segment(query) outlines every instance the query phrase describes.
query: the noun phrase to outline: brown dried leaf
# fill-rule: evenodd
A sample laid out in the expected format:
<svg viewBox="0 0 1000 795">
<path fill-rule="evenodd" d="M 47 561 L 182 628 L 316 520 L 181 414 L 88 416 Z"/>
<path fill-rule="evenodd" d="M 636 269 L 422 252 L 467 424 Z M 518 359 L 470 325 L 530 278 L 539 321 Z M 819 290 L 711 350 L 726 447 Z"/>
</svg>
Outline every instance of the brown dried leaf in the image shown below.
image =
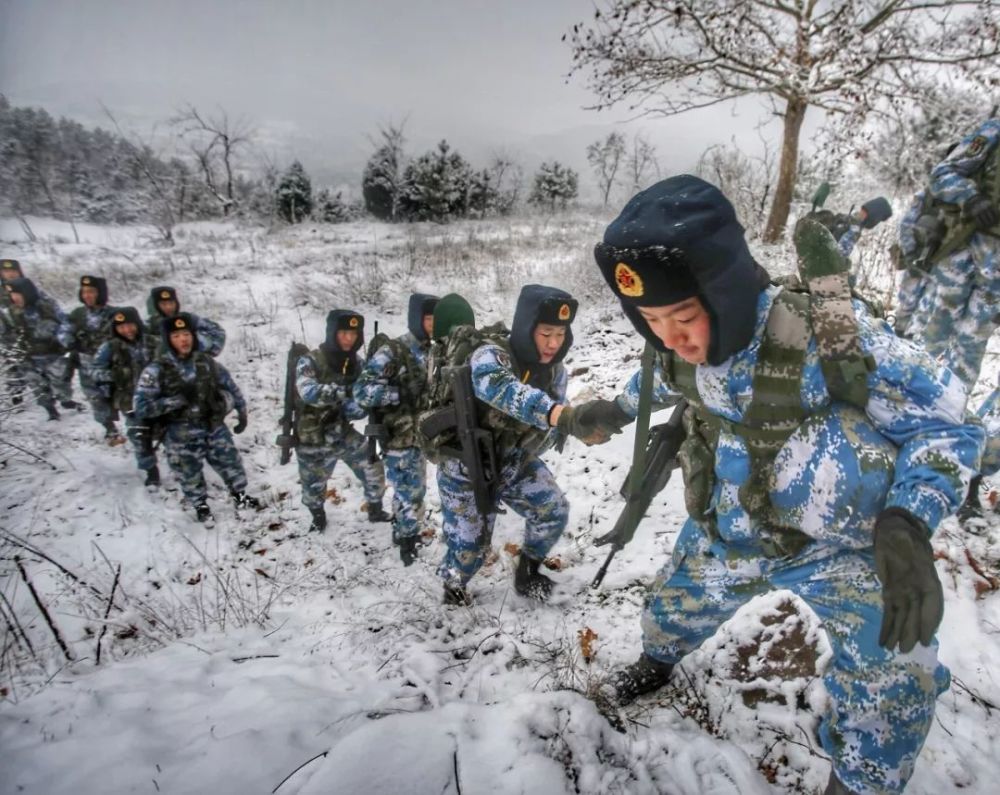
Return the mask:
<svg viewBox="0 0 1000 795">
<path fill-rule="evenodd" d="M 200 571 L 191 577 L 187 582 L 188 585 L 196 585 L 201 581 L 202 577 L 202 573 Z"/>
<path fill-rule="evenodd" d="M 331 486 L 325 493 L 325 499 L 335 505 L 343 504 L 344 498 L 340 496 L 336 489 Z"/>
<path fill-rule="evenodd" d="M 564 565 L 559 557 L 550 557 L 544 559 L 543 564 L 548 570 L 561 571 Z"/>
<path fill-rule="evenodd" d="M 521 549 L 519 545 L 512 542 L 508 542 L 504 544 L 503 550 L 512 557 L 515 557 L 520 554 Z"/>
<path fill-rule="evenodd" d="M 599 637 L 590 627 L 586 627 L 578 632 L 578 640 L 584 661 L 588 664 L 592 661 L 596 654 L 596 650 L 594 646 L 595 642 Z"/>
<path fill-rule="evenodd" d="M 255 568 L 254 570 L 256 574 L 257 574 L 265 578 L 269 579 L 271 578 L 269 574 L 267 572 L 260 568 Z"/>
<path fill-rule="evenodd" d="M 257 550 L 253 550 L 253 554 L 261 556 L 267 553 L 267 548 L 262 548 Z"/>
</svg>

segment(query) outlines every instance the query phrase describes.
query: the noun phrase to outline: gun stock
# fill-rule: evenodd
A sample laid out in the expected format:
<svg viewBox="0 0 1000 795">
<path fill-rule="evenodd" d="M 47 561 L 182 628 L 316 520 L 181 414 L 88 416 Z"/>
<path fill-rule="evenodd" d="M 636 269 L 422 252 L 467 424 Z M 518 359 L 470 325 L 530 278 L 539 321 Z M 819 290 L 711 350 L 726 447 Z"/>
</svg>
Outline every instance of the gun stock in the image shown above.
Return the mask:
<svg viewBox="0 0 1000 795">
<path fill-rule="evenodd" d="M 298 445 L 298 439 L 295 432 L 297 416 L 295 379 L 298 359 L 309 350 L 301 343 L 292 342 L 289 351 L 286 366 L 286 375 L 283 412 L 280 422 L 281 433 L 276 437 L 275 443 L 281 448 L 279 463 L 283 466 L 291 461 L 292 449 Z"/>
<path fill-rule="evenodd" d="M 476 507 L 483 521 L 483 530 L 480 544 L 485 547 L 492 542 L 488 528 L 488 517 L 496 508 L 499 468 L 492 432 L 479 427 L 471 376 L 471 366 L 454 367 L 450 374 L 458 438 L 460 446 L 460 456 L 468 474 L 474 493 Z"/>
</svg>

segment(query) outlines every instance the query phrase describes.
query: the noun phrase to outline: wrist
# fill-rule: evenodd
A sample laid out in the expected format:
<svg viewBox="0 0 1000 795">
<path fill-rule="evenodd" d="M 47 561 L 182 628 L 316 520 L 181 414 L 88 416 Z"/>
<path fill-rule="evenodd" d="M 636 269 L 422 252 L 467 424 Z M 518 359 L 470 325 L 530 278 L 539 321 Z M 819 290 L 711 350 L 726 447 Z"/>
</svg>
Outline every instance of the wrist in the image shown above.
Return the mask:
<svg viewBox="0 0 1000 795">
<path fill-rule="evenodd" d="M 566 406 L 563 404 L 555 404 L 549 412 L 548 423 L 550 427 L 558 427 L 559 418 Z"/>
</svg>

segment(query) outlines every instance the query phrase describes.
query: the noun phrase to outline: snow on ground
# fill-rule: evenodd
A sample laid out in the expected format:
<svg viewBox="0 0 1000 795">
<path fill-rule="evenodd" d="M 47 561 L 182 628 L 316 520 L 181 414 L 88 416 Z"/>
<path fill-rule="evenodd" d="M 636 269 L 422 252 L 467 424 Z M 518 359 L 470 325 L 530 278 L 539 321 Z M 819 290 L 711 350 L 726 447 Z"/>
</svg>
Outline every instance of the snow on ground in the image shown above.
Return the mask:
<svg viewBox="0 0 1000 795">
<path fill-rule="evenodd" d="M 570 526 L 556 549 L 558 591 L 549 605 L 522 600 L 510 587 L 520 524 L 512 513 L 500 517 L 494 539 L 496 558 L 472 582 L 475 606 L 443 607 L 434 569 L 444 550 L 440 538 L 429 538 L 418 564 L 404 570 L 391 544 L 388 526 L 366 523 L 359 485 L 344 467 L 330 481 L 344 502 L 329 505 L 330 528 L 324 536 L 306 535 L 295 464 L 280 466 L 274 445 L 288 344 L 294 338 L 319 343 L 327 309 L 351 305 L 394 335 L 405 330 L 405 299 L 411 291 L 461 292 L 472 299 L 481 320 L 510 319 L 519 284 L 534 280 L 566 287 L 583 299 L 570 366 L 572 399 L 612 395 L 636 367 L 639 349 L 589 259 L 605 219 L 572 215 L 452 225 L 313 224 L 274 232 L 231 224 L 191 224 L 175 229 L 176 247 L 156 248 L 151 230 L 79 228 L 80 244 L 66 225 L 29 218 L 38 240 L 28 244 L 17 222 L 0 220 L 0 255 L 17 257 L 44 289 L 72 307 L 80 273 L 108 275 L 113 302 L 143 306 L 151 285 L 177 285 L 182 307 L 221 321 L 229 333 L 223 360 L 249 398 L 251 427 L 238 439 L 253 491 L 266 497 L 265 511 L 236 516 L 217 477 L 209 475 L 217 527 L 206 530 L 183 506 L 164 464 L 165 489 L 145 492 L 127 448 L 106 448 L 100 428 L 84 413 L 49 424 L 36 406 L 14 413 L 0 406 L 0 440 L 20 445 L 47 463 L 0 443 L 1 591 L 20 623 L 0 629 L 0 792 L 321 793 L 813 793 L 821 791 L 829 769 L 814 733 L 825 695 L 817 674 L 829 653 L 816 619 L 779 592 L 752 601 L 682 666 L 671 687 L 628 708 L 624 733 L 615 730 L 583 694 L 640 651 L 639 619 L 645 587 L 664 560 L 685 517 L 679 477 L 669 483 L 632 543 L 617 556 L 600 591 L 587 586 L 607 553 L 590 542 L 612 526 L 623 503 L 617 494 L 631 455 L 630 433 L 594 450 L 571 441 L 564 455 L 546 456 L 572 503 Z M 999 518 L 975 536 L 948 520 L 935 540 L 948 601 L 940 652 L 954 675 L 908 792 L 993 792 L 998 777 L 1000 618 L 996 585 L 1000 531 Z M 34 585 L 68 648 L 62 652 L 26 586 Z M 431 472 L 429 525 L 439 525 L 439 504 Z M 596 632 L 586 656 L 581 635 Z"/>
</svg>

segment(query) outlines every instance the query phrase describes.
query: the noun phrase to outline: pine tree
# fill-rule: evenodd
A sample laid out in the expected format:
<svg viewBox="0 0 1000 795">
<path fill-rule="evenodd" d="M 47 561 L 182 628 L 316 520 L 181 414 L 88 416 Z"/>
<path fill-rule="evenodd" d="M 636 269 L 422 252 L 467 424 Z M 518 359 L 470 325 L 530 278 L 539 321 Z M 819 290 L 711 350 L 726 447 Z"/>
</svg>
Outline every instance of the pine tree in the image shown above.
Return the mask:
<svg viewBox="0 0 1000 795">
<path fill-rule="evenodd" d="M 365 207 L 376 219 L 393 221 L 398 219 L 404 155 L 403 146 L 405 140 L 403 134 L 402 127 L 390 126 L 380 129 L 381 143 L 367 163 L 362 178 L 362 193 Z"/>
<path fill-rule="evenodd" d="M 442 140 L 435 151 L 426 153 L 409 165 L 404 174 L 400 203 L 403 212 L 410 219 L 443 222 L 463 217 L 468 213 L 470 184 L 472 177 L 471 168 L 460 154 L 451 150 L 447 142 Z"/>
<path fill-rule="evenodd" d="M 290 223 L 298 223 L 308 217 L 312 211 L 313 206 L 311 182 L 300 162 L 296 159 L 281 178 L 278 184 L 276 193 L 279 215 Z"/>
<path fill-rule="evenodd" d="M 344 200 L 341 190 L 332 195 L 329 189 L 325 188 L 317 192 L 313 214 L 315 219 L 328 223 L 342 223 L 352 219 L 352 210 Z"/>
<path fill-rule="evenodd" d="M 557 205 L 564 209 L 571 200 L 576 198 L 578 194 L 578 173 L 556 161 L 542 163 L 535 175 L 533 187 L 529 200 L 533 204 L 546 206 L 553 211 Z"/>
</svg>

